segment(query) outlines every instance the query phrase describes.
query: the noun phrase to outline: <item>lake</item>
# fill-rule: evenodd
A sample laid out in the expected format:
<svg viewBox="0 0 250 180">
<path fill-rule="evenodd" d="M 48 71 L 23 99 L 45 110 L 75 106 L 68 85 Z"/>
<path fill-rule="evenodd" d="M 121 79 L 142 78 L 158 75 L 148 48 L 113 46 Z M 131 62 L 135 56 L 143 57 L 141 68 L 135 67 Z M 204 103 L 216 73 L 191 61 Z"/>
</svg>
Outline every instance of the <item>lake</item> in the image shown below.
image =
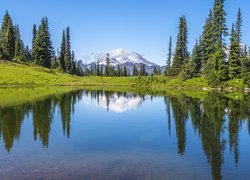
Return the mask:
<svg viewBox="0 0 250 180">
<path fill-rule="evenodd" d="M 53 95 L 41 97 L 39 99 L 16 103 L 3 103 L 0 107 L 0 179 L 105 179 L 109 180 L 116 179 L 153 179 L 157 180 L 176 179 L 249 179 L 250 175 L 250 120 L 250 95 L 237 93 L 233 94 L 206 93 L 201 95 L 193 93 L 164 93 L 138 93 L 97 90 L 84 90 L 80 89 Z"/>
</svg>

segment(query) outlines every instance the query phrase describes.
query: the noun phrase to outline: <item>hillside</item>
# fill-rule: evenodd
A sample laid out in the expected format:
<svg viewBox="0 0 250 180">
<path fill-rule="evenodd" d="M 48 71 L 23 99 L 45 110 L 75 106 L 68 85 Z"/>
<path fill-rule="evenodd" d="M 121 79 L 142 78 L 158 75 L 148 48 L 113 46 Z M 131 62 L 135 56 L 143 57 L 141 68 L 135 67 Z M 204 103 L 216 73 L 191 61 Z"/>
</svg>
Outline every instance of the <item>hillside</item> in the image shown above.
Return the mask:
<svg viewBox="0 0 250 180">
<path fill-rule="evenodd" d="M 58 72 L 54 70 L 50 70 L 45 68 L 29 65 L 24 65 L 12 62 L 6 61 L 0 61 L 0 86 L 9 85 L 61 85 L 73 85 L 82 84 L 83 81 L 82 78 Z"/>
<path fill-rule="evenodd" d="M 219 88 L 226 90 L 232 90 L 239 91 L 244 90 L 245 86 L 241 79 L 237 79 L 225 82 L 216 88 L 209 87 L 207 80 L 202 77 L 190 79 L 186 81 L 182 81 L 178 78 L 174 78 L 162 76 L 135 77 L 134 76 L 124 77 L 110 77 L 86 76 L 82 77 L 74 76 L 56 71 L 57 70 L 51 70 L 44 68 L 31 65 L 25 65 L 7 61 L 0 61 L 0 87 L 18 86 L 16 87 L 25 86 L 75 86 L 86 87 L 90 86 L 95 87 L 110 87 L 133 88 L 140 89 L 149 88 L 152 90 L 164 90 L 168 89 L 175 90 L 211 90 Z"/>
</svg>

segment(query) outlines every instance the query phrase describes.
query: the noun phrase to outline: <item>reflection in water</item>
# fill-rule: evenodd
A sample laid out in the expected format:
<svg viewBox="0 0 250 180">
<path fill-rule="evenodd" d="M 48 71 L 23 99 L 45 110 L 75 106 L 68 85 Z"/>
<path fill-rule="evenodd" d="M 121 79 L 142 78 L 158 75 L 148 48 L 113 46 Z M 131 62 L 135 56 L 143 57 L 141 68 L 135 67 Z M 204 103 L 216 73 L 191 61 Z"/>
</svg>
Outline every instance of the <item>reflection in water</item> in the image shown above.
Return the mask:
<svg viewBox="0 0 250 180">
<path fill-rule="evenodd" d="M 164 98 L 166 108 L 168 123 L 168 133 L 170 137 L 173 130 L 171 126 L 175 127 L 175 132 L 177 140 L 178 155 L 185 156 L 188 135 L 187 134 L 187 122 L 190 121 L 194 130 L 198 136 L 204 153 L 211 168 L 212 175 L 214 179 L 222 179 L 222 166 L 224 162 L 224 157 L 226 146 L 228 145 L 232 154 L 233 154 L 236 167 L 239 165 L 240 152 L 239 147 L 240 142 L 239 133 L 245 123 L 248 123 L 248 130 L 250 134 L 250 96 L 244 96 L 244 100 L 233 100 L 217 94 L 212 94 L 203 99 L 195 99 L 184 95 L 176 96 L 169 96 Z M 50 136 L 51 126 L 56 112 L 60 111 L 63 132 L 66 137 L 70 138 L 70 133 L 71 117 L 74 112 L 75 105 L 84 97 L 83 101 L 89 99 L 99 107 L 115 112 L 122 113 L 137 109 L 145 100 L 150 99 L 150 96 L 144 95 L 137 95 L 129 93 L 116 93 L 105 91 L 81 91 L 77 90 L 66 94 L 49 97 L 38 101 L 11 107 L 4 107 L 0 108 L 0 136 L 4 144 L 6 151 L 10 152 L 15 140 L 19 140 L 22 124 L 25 118 L 31 115 L 33 122 L 34 141 L 39 139 L 44 147 L 48 149 Z"/>
<path fill-rule="evenodd" d="M 246 96 L 244 100 L 240 101 L 237 101 L 214 94 L 212 94 L 203 100 L 195 99 L 188 97 L 184 96 L 172 97 L 166 97 L 165 102 L 167 109 L 168 114 L 170 114 L 170 102 L 172 108 L 173 114 L 175 121 L 176 129 L 176 133 L 178 141 L 178 153 L 184 156 L 186 144 L 186 121 L 191 119 L 194 130 L 198 133 L 201 140 L 202 147 L 208 161 L 211 165 L 211 169 L 212 173 L 214 179 L 222 179 L 222 165 L 224 161 L 224 153 L 226 145 L 227 139 L 230 147 L 230 151 L 233 152 L 236 166 L 238 165 L 239 161 L 239 132 L 241 128 L 244 121 L 247 121 L 249 127 L 250 114 L 250 110 L 249 97 Z M 228 130 L 229 137 L 225 138 Z"/>
</svg>

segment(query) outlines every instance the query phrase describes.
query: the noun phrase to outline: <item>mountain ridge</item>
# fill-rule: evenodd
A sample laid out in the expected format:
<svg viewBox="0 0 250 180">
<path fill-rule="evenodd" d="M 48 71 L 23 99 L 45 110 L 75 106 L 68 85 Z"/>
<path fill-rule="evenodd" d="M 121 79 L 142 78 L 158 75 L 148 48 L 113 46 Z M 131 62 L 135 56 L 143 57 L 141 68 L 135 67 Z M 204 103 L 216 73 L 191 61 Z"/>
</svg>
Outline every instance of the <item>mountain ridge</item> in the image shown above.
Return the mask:
<svg viewBox="0 0 250 180">
<path fill-rule="evenodd" d="M 132 75 L 134 65 L 137 69 L 141 69 L 140 68 L 143 63 L 145 66 L 146 71 L 148 74 L 152 74 L 154 69 L 156 68 L 162 72 L 164 70 L 164 66 L 162 67 L 159 65 L 150 61 L 149 61 L 140 54 L 137 52 L 124 50 L 126 49 L 118 48 L 120 49 L 116 49 L 96 54 L 93 54 L 95 59 L 87 57 L 89 58 L 87 59 L 93 61 L 85 64 L 81 63 L 83 70 L 86 70 L 87 68 L 91 69 L 92 68 L 99 63 L 99 65 L 105 68 L 107 55 L 109 53 L 110 65 L 114 66 L 116 70 L 119 64 L 122 69 L 125 65 L 127 69 L 129 74 Z"/>
</svg>

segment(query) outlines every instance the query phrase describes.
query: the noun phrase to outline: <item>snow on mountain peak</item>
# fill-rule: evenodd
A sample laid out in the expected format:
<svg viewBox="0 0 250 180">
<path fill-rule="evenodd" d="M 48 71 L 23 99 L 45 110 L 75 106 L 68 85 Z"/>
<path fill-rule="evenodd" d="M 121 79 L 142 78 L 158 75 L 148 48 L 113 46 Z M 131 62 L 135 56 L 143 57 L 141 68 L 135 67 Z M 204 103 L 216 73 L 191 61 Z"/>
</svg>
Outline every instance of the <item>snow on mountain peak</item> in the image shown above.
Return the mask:
<svg viewBox="0 0 250 180">
<path fill-rule="evenodd" d="M 93 63 L 97 63 L 99 60 L 99 64 L 101 65 L 105 65 L 106 63 L 107 54 L 109 54 L 110 61 L 111 65 L 116 66 L 119 64 L 121 65 L 128 64 L 144 64 L 147 66 L 157 66 L 156 64 L 149 61 L 144 58 L 143 56 L 136 52 L 130 52 L 126 50 L 119 48 L 121 49 L 116 49 L 95 55 L 93 62 Z"/>
</svg>

